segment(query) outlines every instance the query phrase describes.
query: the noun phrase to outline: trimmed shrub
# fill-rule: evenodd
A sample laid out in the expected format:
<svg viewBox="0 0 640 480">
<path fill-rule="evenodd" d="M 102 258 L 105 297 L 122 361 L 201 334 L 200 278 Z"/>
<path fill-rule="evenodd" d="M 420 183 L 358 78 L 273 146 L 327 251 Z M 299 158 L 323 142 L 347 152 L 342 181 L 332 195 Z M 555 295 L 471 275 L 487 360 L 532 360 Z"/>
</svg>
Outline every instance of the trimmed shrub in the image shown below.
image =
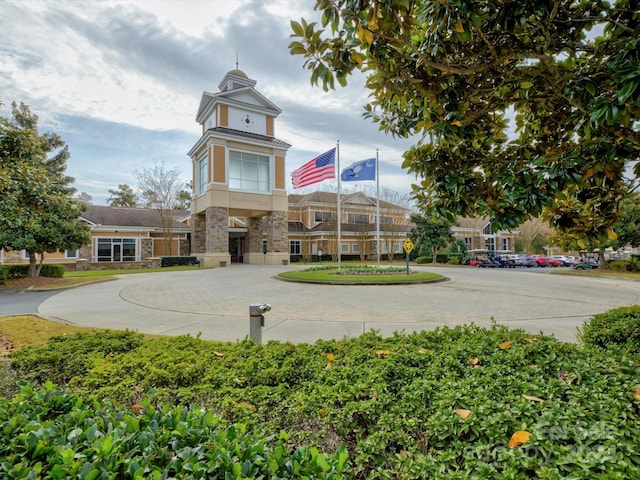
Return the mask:
<svg viewBox="0 0 640 480">
<path fill-rule="evenodd" d="M 56 264 L 43 264 L 40 273 L 41 276 L 53 278 L 62 278 L 65 272 L 64 265 Z"/>
<path fill-rule="evenodd" d="M 94 334 L 78 333 L 69 337 L 53 337 L 47 345 L 25 348 L 11 354 L 12 366 L 17 372 L 20 378 L 38 384 L 44 384 L 47 380 L 59 384 L 66 384 L 72 378 L 76 376 L 82 376 L 92 367 L 95 360 L 110 354 L 120 354 L 136 349 L 142 344 L 143 338 L 141 334 L 128 331 L 107 331 Z"/>
<path fill-rule="evenodd" d="M 9 269 L 5 266 L 0 266 L 0 285 L 4 284 L 9 277 Z"/>
<path fill-rule="evenodd" d="M 166 257 L 161 257 L 161 267 L 167 267 L 189 265 L 196 265 L 199 263 L 197 257 L 193 256 L 170 256 Z"/>
<path fill-rule="evenodd" d="M 450 254 L 449 257 L 448 263 L 452 265 L 457 265 L 461 264 L 461 257 L 460 255 Z"/>
<path fill-rule="evenodd" d="M 440 253 L 436 254 L 436 262 L 439 263 L 448 263 L 449 259 L 449 254 L 445 253 Z"/>
<path fill-rule="evenodd" d="M 416 263 L 419 264 L 424 264 L 431 263 L 433 259 L 433 257 L 431 256 L 422 256 L 416 258 Z"/>
<path fill-rule="evenodd" d="M 607 262 L 607 268 L 614 271 L 619 271 L 624 272 L 629 271 L 628 268 L 630 262 L 626 260 L 614 260 Z"/>
<path fill-rule="evenodd" d="M 18 265 L 8 265 L 9 273 L 8 278 L 16 279 L 21 278 L 26 278 L 29 273 L 29 265 L 20 264 Z"/>
<path fill-rule="evenodd" d="M 583 344 L 603 348 L 613 345 L 627 345 L 633 349 L 638 349 L 640 344 L 640 307 L 636 305 L 633 306 L 617 308 L 594 316 L 585 322 L 581 330 L 579 331 L 578 338 Z"/>
</svg>

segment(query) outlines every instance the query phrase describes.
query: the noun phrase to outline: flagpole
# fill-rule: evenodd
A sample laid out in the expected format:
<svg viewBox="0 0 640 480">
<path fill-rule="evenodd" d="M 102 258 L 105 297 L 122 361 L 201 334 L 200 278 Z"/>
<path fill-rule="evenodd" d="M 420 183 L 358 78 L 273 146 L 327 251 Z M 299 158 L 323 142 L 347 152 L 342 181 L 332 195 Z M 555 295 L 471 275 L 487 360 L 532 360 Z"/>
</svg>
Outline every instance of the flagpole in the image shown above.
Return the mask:
<svg viewBox="0 0 640 480">
<path fill-rule="evenodd" d="M 376 226 L 376 240 L 377 262 L 377 267 L 380 268 L 380 213 L 380 204 L 379 173 L 379 158 L 378 149 L 376 149 L 376 186 L 377 194 L 376 192 L 377 202 L 377 208 L 376 219 L 377 217 Z"/>
<path fill-rule="evenodd" d="M 341 178 L 340 161 L 339 140 L 337 140 L 336 153 L 337 168 L 338 184 L 337 207 L 337 249 L 338 271 L 342 270 L 341 269 Z"/>
</svg>

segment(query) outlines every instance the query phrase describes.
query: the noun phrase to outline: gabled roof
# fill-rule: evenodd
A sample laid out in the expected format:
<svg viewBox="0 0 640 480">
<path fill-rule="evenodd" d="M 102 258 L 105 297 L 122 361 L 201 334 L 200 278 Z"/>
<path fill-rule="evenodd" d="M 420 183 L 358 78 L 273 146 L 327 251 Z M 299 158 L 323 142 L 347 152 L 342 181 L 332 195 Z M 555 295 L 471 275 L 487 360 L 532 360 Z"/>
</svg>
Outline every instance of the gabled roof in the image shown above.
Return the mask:
<svg viewBox="0 0 640 480">
<path fill-rule="evenodd" d="M 297 194 L 288 194 L 288 203 L 291 205 L 297 205 L 301 206 L 305 204 L 322 204 L 337 205 L 337 193 L 331 192 L 316 191 L 305 195 Z M 368 196 L 362 192 L 356 192 L 354 193 L 341 195 L 342 205 L 362 205 L 376 207 L 376 199 Z M 395 209 L 408 211 L 409 209 L 380 199 L 380 207 L 383 209 Z"/>
<path fill-rule="evenodd" d="M 149 208 L 125 207 L 101 206 L 92 205 L 81 215 L 81 219 L 92 225 L 97 226 L 97 225 L 114 227 L 135 227 L 152 229 L 163 228 L 158 210 Z M 177 229 L 190 229 L 189 226 L 176 220 L 176 218 L 189 218 L 189 211 L 185 210 L 174 210 L 174 219 L 172 223 L 172 228 Z"/>
<path fill-rule="evenodd" d="M 256 81 L 248 78 L 246 74 L 239 70 L 233 70 L 228 72 L 218 86 L 220 91 L 215 93 L 204 91 L 202 95 L 196 117 L 197 123 L 203 123 L 215 104 L 222 104 L 239 106 L 239 107 L 252 109 L 260 112 L 276 116 L 281 113 L 281 109 L 254 88 Z M 252 100 L 247 103 L 247 96 Z"/>
</svg>

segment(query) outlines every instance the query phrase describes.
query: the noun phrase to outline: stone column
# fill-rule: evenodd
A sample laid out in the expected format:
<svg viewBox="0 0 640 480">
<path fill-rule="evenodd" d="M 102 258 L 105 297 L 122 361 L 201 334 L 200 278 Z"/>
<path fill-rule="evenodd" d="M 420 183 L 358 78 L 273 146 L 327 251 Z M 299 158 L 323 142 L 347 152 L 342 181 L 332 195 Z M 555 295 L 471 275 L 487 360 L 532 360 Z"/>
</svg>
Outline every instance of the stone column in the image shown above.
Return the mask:
<svg viewBox="0 0 640 480">
<path fill-rule="evenodd" d="M 151 238 L 142 238 L 140 244 L 141 242 L 141 252 L 140 256 L 141 260 L 152 257 L 153 255 L 153 242 Z"/>
<path fill-rule="evenodd" d="M 228 265 L 230 261 L 229 244 L 228 209 L 224 207 L 208 207 L 205 212 L 205 246 L 203 258 L 205 267 L 222 267 Z"/>
<path fill-rule="evenodd" d="M 288 234 L 288 211 L 272 211 L 265 217 L 265 232 L 267 237 L 268 249 L 266 263 L 271 264 L 282 264 L 287 263 L 290 257 L 289 253 Z"/>
<path fill-rule="evenodd" d="M 206 219 L 205 215 L 201 214 L 196 214 L 191 217 L 192 228 L 191 243 L 191 252 L 203 254 L 206 250 L 206 235 L 205 231 L 206 225 Z"/>
<path fill-rule="evenodd" d="M 206 253 L 229 253 L 228 211 L 228 209 L 224 207 L 208 207 L 206 210 Z"/>
<path fill-rule="evenodd" d="M 260 217 L 250 217 L 246 219 L 247 235 L 245 239 L 245 247 L 246 249 L 244 259 L 244 263 L 257 264 L 264 264 L 265 260 L 262 247 L 263 233 L 263 219 Z"/>
</svg>

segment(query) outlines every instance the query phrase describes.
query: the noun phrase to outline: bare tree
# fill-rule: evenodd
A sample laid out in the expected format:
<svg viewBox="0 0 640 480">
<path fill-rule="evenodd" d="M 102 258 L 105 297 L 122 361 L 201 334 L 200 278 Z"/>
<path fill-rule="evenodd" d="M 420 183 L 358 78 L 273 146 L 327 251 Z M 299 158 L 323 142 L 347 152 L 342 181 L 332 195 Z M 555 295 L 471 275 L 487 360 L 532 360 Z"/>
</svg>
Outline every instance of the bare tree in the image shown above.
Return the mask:
<svg viewBox="0 0 640 480">
<path fill-rule="evenodd" d="M 176 208 L 180 201 L 180 193 L 185 184 L 180 178 L 179 172 L 176 168 L 170 169 L 162 162 L 154 161 L 154 167 L 133 172 L 138 182 L 142 197 L 147 207 L 157 209 L 159 213 L 164 237 L 167 247 L 168 256 L 173 254 L 173 233 L 172 224 L 174 220 L 173 212 Z"/>
<path fill-rule="evenodd" d="M 386 248 L 388 259 L 391 263 L 394 259 L 394 253 L 396 245 L 401 244 L 405 239 L 406 233 L 403 227 L 407 224 L 407 217 L 412 206 L 412 202 L 409 195 L 400 193 L 388 187 L 382 187 L 379 192 L 380 210 L 380 224 L 381 242 Z M 373 185 L 367 185 L 363 190 L 363 192 L 374 199 L 378 195 L 377 188 Z M 403 213 L 402 209 L 408 209 Z"/>
<path fill-rule="evenodd" d="M 548 225 L 540 218 L 533 218 L 528 220 L 519 226 L 520 235 L 519 236 L 522 246 L 522 250 L 527 253 L 531 253 L 533 249 L 534 244 L 544 242 L 550 235 L 551 231 Z"/>
</svg>

